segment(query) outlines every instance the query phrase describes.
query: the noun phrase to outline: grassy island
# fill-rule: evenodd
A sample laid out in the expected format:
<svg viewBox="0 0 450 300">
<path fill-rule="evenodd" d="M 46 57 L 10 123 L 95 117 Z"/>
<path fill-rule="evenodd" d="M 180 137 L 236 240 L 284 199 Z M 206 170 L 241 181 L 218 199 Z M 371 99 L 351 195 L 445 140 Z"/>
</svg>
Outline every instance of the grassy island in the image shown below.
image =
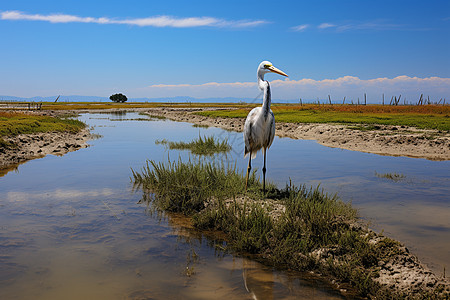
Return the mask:
<svg viewBox="0 0 450 300">
<path fill-rule="evenodd" d="M 180 212 L 192 218 L 195 226 L 200 229 L 217 230 L 223 231 L 227 237 L 227 248 L 237 252 L 255 254 L 265 262 L 277 267 L 305 271 L 312 271 L 326 276 L 337 283 L 337 288 L 347 287 L 350 295 L 365 297 L 375 296 L 380 299 L 400 298 L 408 296 L 409 292 L 392 290 L 379 282 L 381 265 L 386 264 L 405 254 L 406 248 L 396 241 L 373 232 L 358 220 L 357 212 L 351 205 L 325 193 L 318 188 L 299 187 L 289 184 L 282 190 L 270 184 L 266 196 L 261 193 L 262 187 L 254 172 L 249 178 L 249 191 L 245 192 L 245 177 L 234 167 L 208 162 L 183 162 L 179 160 L 164 164 L 151 161 L 139 172 L 133 170 L 133 184 L 144 191 L 143 201 L 169 212 Z M 432 291 L 424 290 L 418 298 L 426 298 L 442 291 L 438 289 Z"/>
</svg>

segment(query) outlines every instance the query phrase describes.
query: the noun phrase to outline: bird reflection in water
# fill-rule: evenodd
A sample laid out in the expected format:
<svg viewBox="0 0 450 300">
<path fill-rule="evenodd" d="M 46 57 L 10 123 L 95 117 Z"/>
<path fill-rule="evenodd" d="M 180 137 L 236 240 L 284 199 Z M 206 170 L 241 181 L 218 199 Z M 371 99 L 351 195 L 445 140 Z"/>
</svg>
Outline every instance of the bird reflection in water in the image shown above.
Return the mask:
<svg viewBox="0 0 450 300">
<path fill-rule="evenodd" d="M 259 300 L 265 300 L 274 299 L 274 283 L 273 272 L 262 267 L 256 262 L 247 259 L 243 259 L 243 276 L 245 287 L 247 291 L 252 297 L 252 299 Z"/>
</svg>

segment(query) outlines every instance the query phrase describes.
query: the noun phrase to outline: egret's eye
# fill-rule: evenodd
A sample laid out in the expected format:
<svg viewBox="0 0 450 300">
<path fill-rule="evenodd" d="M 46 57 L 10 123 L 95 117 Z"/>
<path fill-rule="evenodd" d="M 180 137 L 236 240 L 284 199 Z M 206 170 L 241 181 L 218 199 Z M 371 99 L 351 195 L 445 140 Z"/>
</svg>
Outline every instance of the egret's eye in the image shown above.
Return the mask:
<svg viewBox="0 0 450 300">
<path fill-rule="evenodd" d="M 272 65 L 267 64 L 263 66 L 265 67 L 263 68 L 268 68 Z"/>
</svg>

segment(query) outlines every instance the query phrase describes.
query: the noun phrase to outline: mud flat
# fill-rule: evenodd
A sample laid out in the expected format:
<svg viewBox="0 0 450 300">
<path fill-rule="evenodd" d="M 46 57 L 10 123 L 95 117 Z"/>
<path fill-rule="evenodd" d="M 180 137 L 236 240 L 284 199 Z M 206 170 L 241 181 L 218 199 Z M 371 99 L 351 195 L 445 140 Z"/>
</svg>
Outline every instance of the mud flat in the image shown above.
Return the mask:
<svg viewBox="0 0 450 300">
<path fill-rule="evenodd" d="M 286 137 L 297 139 L 315 140 L 320 144 L 325 146 L 370 153 L 393 156 L 403 156 L 433 160 L 450 160 L 450 137 L 449 133 L 432 130 L 419 129 L 405 126 L 396 126 L 376 125 L 374 130 L 364 130 L 352 129 L 352 125 L 324 124 L 315 123 L 307 124 L 281 123 L 279 121 L 276 125 L 276 135 L 280 137 Z M 172 120 L 179 121 L 189 122 L 201 125 L 219 127 L 227 130 L 242 131 L 245 119 L 235 118 L 212 118 L 194 114 L 197 112 L 208 110 L 217 110 L 221 108 L 172 108 L 159 107 L 144 110 L 150 115 L 162 116 Z"/>
<path fill-rule="evenodd" d="M 32 159 L 44 157 L 49 154 L 58 155 L 63 155 L 69 152 L 88 147 L 87 141 L 92 138 L 88 129 L 84 129 L 75 134 L 66 132 L 53 132 L 34 134 L 25 134 L 12 137 L 5 137 L 4 140 L 8 142 L 14 143 L 17 147 L 8 149 L 0 148 L 0 170 L 12 165 L 16 165 Z"/>
</svg>

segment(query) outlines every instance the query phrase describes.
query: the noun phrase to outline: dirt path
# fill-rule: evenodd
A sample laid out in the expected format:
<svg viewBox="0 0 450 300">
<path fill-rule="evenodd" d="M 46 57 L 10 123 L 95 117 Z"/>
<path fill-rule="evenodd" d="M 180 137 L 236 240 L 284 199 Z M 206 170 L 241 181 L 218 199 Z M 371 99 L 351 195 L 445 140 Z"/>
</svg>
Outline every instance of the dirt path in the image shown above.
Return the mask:
<svg viewBox="0 0 450 300">
<path fill-rule="evenodd" d="M 315 140 L 320 144 L 325 146 L 357 151 L 393 156 L 404 156 L 418 158 L 425 158 L 431 160 L 450 160 L 450 134 L 434 130 L 427 130 L 401 126 L 387 126 L 383 125 L 375 126 L 375 130 L 355 130 L 346 125 L 328 124 L 305 124 L 283 123 L 276 123 L 276 135 L 282 137 L 287 137 L 295 139 L 300 139 Z M 239 132 L 243 131 L 244 119 L 234 118 L 212 118 L 196 115 L 195 112 L 206 110 L 197 108 L 153 108 L 144 110 L 151 115 L 163 116 L 169 119 L 179 121 L 189 122 L 201 125 L 218 127 L 229 130 L 234 130 Z M 218 110 L 215 108 L 208 108 L 208 110 Z"/>
</svg>

